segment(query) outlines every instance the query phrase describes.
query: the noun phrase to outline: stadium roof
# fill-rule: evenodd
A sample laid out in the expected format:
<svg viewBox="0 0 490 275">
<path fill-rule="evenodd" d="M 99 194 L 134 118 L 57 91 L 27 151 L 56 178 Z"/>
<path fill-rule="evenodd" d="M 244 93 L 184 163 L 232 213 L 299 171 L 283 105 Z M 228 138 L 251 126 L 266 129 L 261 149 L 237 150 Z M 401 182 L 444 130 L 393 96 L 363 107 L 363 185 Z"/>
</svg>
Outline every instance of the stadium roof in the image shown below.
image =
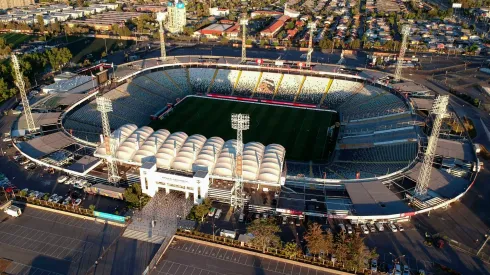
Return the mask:
<svg viewBox="0 0 490 275">
<path fill-rule="evenodd" d="M 345 186 L 357 215 L 387 215 L 399 213 L 410 212 L 411 210 L 406 203 L 405 203 L 400 199 L 380 181 L 376 180 L 374 181 L 350 183 L 345 183 Z"/>
<path fill-rule="evenodd" d="M 434 99 L 432 98 L 411 98 L 412 103 L 413 103 L 415 108 L 421 110 L 430 110 L 432 107 Z"/>
<path fill-rule="evenodd" d="M 50 125 L 57 124 L 58 120 L 58 119 L 61 114 L 60 112 L 53 112 L 51 113 L 32 113 L 32 115 L 34 122 L 36 128 L 39 128 L 44 125 Z M 27 122 L 25 118 L 25 115 L 22 115 L 19 120 L 17 125 L 17 129 L 20 130 L 24 130 L 28 129 Z"/>
<path fill-rule="evenodd" d="M 48 91 L 65 92 L 84 84 L 92 80 L 92 76 L 79 75 L 72 78 L 64 80 L 61 80 L 50 85 L 43 87 L 43 91 Z"/>
<path fill-rule="evenodd" d="M 103 161 L 98 158 L 91 156 L 89 156 L 85 155 L 67 168 L 67 169 L 78 173 L 85 174 L 90 171 Z"/>
<path fill-rule="evenodd" d="M 54 94 L 42 100 L 41 100 L 32 106 L 33 109 L 54 109 L 60 106 L 68 106 L 73 104 L 79 101 L 83 98 L 88 97 L 86 96 L 88 95 L 84 94 L 61 93 L 57 94 Z"/>
<path fill-rule="evenodd" d="M 470 182 L 467 179 L 456 177 L 443 170 L 432 167 L 431 176 L 429 184 L 429 189 L 444 197 L 448 198 L 452 198 L 460 194 L 466 189 Z M 422 163 L 418 162 L 408 173 L 407 176 L 416 181 L 420 173 Z"/>
<path fill-rule="evenodd" d="M 41 136 L 25 142 L 20 143 L 18 146 L 21 151 L 34 158 L 40 158 L 44 156 L 66 147 L 74 143 L 73 139 L 61 132 L 57 132 L 52 134 Z"/>
<path fill-rule="evenodd" d="M 454 158 L 462 160 L 473 161 L 472 149 L 470 144 L 452 140 L 443 139 L 439 139 L 437 145 L 436 151 L 436 155 L 437 155 L 449 158 Z"/>
<path fill-rule="evenodd" d="M 236 151 L 236 139 L 225 141 L 218 137 L 207 138 L 201 135 L 193 135 L 189 136 L 183 132 L 171 133 L 167 130 L 162 129 L 157 131 L 145 126 L 140 128 L 132 124 L 127 124 L 114 131 L 113 135 L 117 141 L 116 157 L 119 161 L 131 164 L 140 165 L 147 162 L 155 162 L 158 168 L 191 172 L 206 171 L 214 175 L 229 178 L 234 177 L 234 162 Z M 276 144 L 265 146 L 258 142 L 248 142 L 243 149 L 243 179 L 248 180 L 257 180 L 269 182 L 279 182 L 282 170 L 282 166 L 285 156 L 285 150 L 283 146 Z M 105 146 L 101 145 L 96 149 L 95 156 L 104 158 L 106 155 Z"/>
</svg>

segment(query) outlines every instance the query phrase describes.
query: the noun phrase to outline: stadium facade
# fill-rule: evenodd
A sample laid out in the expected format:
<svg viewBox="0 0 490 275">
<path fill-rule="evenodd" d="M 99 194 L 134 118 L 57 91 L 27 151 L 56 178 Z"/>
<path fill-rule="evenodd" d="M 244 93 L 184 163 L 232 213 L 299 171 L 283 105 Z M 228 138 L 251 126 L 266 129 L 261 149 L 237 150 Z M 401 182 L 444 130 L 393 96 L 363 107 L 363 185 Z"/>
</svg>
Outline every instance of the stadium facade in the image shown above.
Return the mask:
<svg viewBox="0 0 490 275">
<path fill-rule="evenodd" d="M 461 197 L 468 189 L 476 177 L 478 162 L 470 140 L 463 137 L 456 137 L 447 132 L 447 138 L 437 147 L 438 165 L 433 167 L 434 180 L 429 186 L 429 195 L 423 202 L 412 196 L 427 138 L 425 128 L 430 128 L 431 120 L 426 111 L 415 106 L 409 91 L 396 89 L 389 84 L 389 76 L 376 71 L 317 64 L 313 70 L 301 70 L 292 62 L 283 62 L 279 65 L 267 59 L 260 67 L 253 63 L 241 64 L 239 58 L 207 56 L 176 56 L 164 62 L 157 59 L 147 59 L 118 66 L 114 73 L 114 82 L 73 101 L 60 114 L 57 133 L 47 132 L 42 136 L 16 145 L 21 152 L 31 159 L 76 175 L 103 182 L 105 175 L 103 162 L 108 159 L 101 138 L 101 119 L 95 107 L 95 97 L 101 95 L 112 100 L 114 110 L 109 114 L 116 145 L 116 158 L 124 183 L 140 182 L 144 193 L 152 196 L 160 189 L 167 191 L 176 190 L 191 195 L 196 203 L 206 197 L 231 204 L 235 178 L 233 171 L 236 140 L 224 140 L 220 137 L 208 137 L 147 127 L 151 120 L 163 118 L 186 97 L 197 96 L 262 104 L 286 106 L 293 108 L 326 109 L 339 113 L 339 133 L 335 150 L 331 157 L 321 162 L 304 162 L 288 161 L 287 153 L 282 144 L 264 144 L 254 141 L 244 144 L 243 178 L 246 204 L 251 212 L 271 212 L 282 215 L 301 216 L 307 215 L 363 221 L 406 219 L 413 215 L 446 206 Z M 58 152 L 64 152 L 73 158 L 68 164 L 58 165 L 44 161 Z M 430 106 L 432 98 L 425 97 L 416 99 L 418 105 Z M 53 144 L 54 135 L 66 142 Z M 48 109 L 54 106 L 43 106 Z"/>
</svg>

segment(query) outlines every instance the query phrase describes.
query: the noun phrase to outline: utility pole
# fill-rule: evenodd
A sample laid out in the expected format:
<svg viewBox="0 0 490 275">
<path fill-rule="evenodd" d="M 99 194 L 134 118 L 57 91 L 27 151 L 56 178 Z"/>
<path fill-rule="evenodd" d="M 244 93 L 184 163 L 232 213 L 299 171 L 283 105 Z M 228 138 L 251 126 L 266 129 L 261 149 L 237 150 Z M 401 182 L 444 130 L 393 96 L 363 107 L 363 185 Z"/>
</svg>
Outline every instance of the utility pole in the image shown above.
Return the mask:
<svg viewBox="0 0 490 275">
<path fill-rule="evenodd" d="M 240 23 L 242 30 L 242 46 L 241 59 L 241 63 L 245 63 L 246 61 L 246 27 L 248 24 L 248 19 L 244 17 L 240 19 Z"/>
<path fill-rule="evenodd" d="M 36 130 L 35 124 L 33 119 L 31 110 L 28 98 L 27 97 L 27 93 L 25 89 L 25 85 L 23 77 L 23 75 L 20 70 L 20 66 L 16 55 L 12 53 L 11 57 L 16 80 L 15 83 L 19 89 L 19 90 L 21 97 L 24 110 L 24 114 L 27 124 L 27 128 L 30 134 L 34 133 Z"/>
<path fill-rule="evenodd" d="M 160 42 L 161 51 L 161 55 L 160 57 L 162 61 L 165 61 L 166 60 L 166 56 L 165 37 L 163 23 L 164 19 L 165 21 L 166 14 L 162 12 L 158 12 L 156 16 L 156 18 L 159 24 Z"/>
<path fill-rule="evenodd" d="M 403 61 L 404 57 L 407 47 L 407 42 L 410 29 L 409 25 L 403 25 L 401 32 L 402 36 L 402 42 L 395 70 L 395 82 L 399 82 L 401 78 L 402 73 Z"/>
<path fill-rule="evenodd" d="M 313 50 L 313 36 L 314 32 L 316 29 L 316 24 L 315 22 L 311 22 L 308 24 L 309 30 L 309 37 L 308 50 L 306 62 L 306 67 L 308 67 L 308 69 L 311 65 L 311 62 Z"/>
<path fill-rule="evenodd" d="M 244 203 L 243 182 L 242 176 L 243 160 L 243 131 L 249 129 L 250 122 L 250 118 L 248 114 L 232 114 L 231 118 L 232 128 L 237 131 L 237 140 L 235 158 L 235 175 L 234 198 L 234 207 L 239 207 L 243 213 Z"/>
<path fill-rule="evenodd" d="M 111 113 L 113 109 L 111 100 L 101 96 L 96 97 L 97 109 L 101 114 L 102 125 L 103 131 L 103 135 L 106 152 L 107 157 L 108 173 L 108 180 L 110 183 L 117 184 L 120 179 L 116 162 L 116 146 L 114 138 L 111 134 L 111 132 L 108 114 L 110 111 Z"/>
</svg>

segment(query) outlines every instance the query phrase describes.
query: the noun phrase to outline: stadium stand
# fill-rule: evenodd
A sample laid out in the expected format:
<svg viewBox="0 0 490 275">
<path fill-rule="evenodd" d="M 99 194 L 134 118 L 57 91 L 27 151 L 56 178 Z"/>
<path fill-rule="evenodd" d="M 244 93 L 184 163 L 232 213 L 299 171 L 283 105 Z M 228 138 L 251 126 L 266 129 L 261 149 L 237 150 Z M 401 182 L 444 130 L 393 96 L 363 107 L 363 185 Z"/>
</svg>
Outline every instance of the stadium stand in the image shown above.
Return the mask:
<svg viewBox="0 0 490 275">
<path fill-rule="evenodd" d="M 234 70 L 230 70 L 220 69 L 217 74 L 215 78 L 212 86 L 210 90 L 211 93 L 216 93 L 225 95 L 229 95 L 231 94 L 233 90 L 233 86 L 239 73 L 239 71 Z"/>
<path fill-rule="evenodd" d="M 358 91 L 361 88 L 362 84 L 360 83 L 345 80 L 335 79 L 322 105 L 328 108 L 337 110 L 338 107 L 345 102 L 348 98 L 352 96 L 354 91 Z"/>
<path fill-rule="evenodd" d="M 207 90 L 210 85 L 213 78 L 214 77 L 215 69 L 207 68 L 190 68 L 189 71 L 192 90 L 197 93 L 207 93 Z"/>
<path fill-rule="evenodd" d="M 242 72 L 237 85 L 234 92 L 234 95 L 241 96 L 251 96 L 253 91 L 254 90 L 261 75 L 261 73 L 252 71 L 242 71 Z"/>
<path fill-rule="evenodd" d="M 274 73 L 264 72 L 261 77 L 260 82 L 253 96 L 255 98 L 272 99 L 274 93 L 282 81 L 282 74 Z"/>
<path fill-rule="evenodd" d="M 294 100 L 298 91 L 303 80 L 303 76 L 299 75 L 288 75 L 282 79 L 281 84 L 278 89 L 277 93 L 274 98 L 275 100 L 279 100 L 292 101 Z"/>
<path fill-rule="evenodd" d="M 362 162 L 386 162 L 395 161 L 399 162 L 403 161 L 407 162 L 412 161 L 415 157 L 417 153 L 417 143 L 413 142 L 411 143 L 405 143 L 390 145 L 379 146 L 375 146 L 370 148 L 348 149 L 344 149 L 338 150 L 338 154 L 336 157 L 337 160 L 346 161 L 352 161 L 354 160 Z"/>
<path fill-rule="evenodd" d="M 296 101 L 299 102 L 310 103 L 315 104 L 319 104 L 320 101 L 323 95 L 326 91 L 326 88 L 328 84 L 329 78 L 324 78 L 308 76 L 303 84 L 302 90 L 298 97 Z"/>
<path fill-rule="evenodd" d="M 180 91 L 166 75 L 163 72 L 159 71 L 148 74 L 142 76 L 144 77 L 137 77 L 132 80 L 132 83 L 137 85 L 140 87 L 144 87 L 145 89 L 165 98 L 167 98 L 170 94 L 174 97 L 178 96 Z M 146 80 L 147 77 L 150 81 Z"/>
<path fill-rule="evenodd" d="M 182 95 L 186 95 L 191 93 L 192 92 L 192 88 L 189 84 L 187 77 L 187 73 L 186 69 L 182 68 L 184 69 L 174 69 L 166 70 L 167 76 L 171 78 L 179 87 L 182 92 Z"/>
</svg>

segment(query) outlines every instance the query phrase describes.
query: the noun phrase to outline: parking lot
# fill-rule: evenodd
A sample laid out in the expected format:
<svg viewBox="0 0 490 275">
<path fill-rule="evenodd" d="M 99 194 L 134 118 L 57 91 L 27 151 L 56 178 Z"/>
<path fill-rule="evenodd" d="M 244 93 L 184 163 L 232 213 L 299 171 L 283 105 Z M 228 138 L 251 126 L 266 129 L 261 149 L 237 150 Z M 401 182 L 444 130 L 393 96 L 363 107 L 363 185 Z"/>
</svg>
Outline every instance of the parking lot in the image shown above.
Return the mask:
<svg viewBox="0 0 490 275">
<path fill-rule="evenodd" d="M 17 262 L 11 261 L 10 263 L 5 266 L 5 268 L 4 272 L 7 274 L 17 275 L 18 274 L 33 274 L 52 275 L 61 275 L 60 273 L 52 272 L 44 269 L 38 268 L 28 265 L 22 264 Z"/>
<path fill-rule="evenodd" d="M 8 249 L 0 249 L 0 257 L 14 261 L 22 268 L 31 270 L 35 268 L 45 272 L 49 272 L 65 274 L 70 273 L 84 273 L 91 267 L 99 256 L 122 233 L 123 228 L 99 223 L 92 220 L 87 220 L 27 207 L 23 215 L 17 218 L 6 218 L 3 214 L 0 226 L 0 245 Z"/>
<path fill-rule="evenodd" d="M 187 241 L 180 240 L 176 240 L 171 245 L 165 254 L 157 267 L 158 274 L 179 275 L 184 275 L 197 274 L 204 275 L 227 274 L 261 274 L 265 275 L 284 274 L 296 274 L 307 275 L 311 274 L 324 275 L 333 274 L 313 269 L 291 264 L 280 261 L 250 255 L 243 253 Z"/>
</svg>

